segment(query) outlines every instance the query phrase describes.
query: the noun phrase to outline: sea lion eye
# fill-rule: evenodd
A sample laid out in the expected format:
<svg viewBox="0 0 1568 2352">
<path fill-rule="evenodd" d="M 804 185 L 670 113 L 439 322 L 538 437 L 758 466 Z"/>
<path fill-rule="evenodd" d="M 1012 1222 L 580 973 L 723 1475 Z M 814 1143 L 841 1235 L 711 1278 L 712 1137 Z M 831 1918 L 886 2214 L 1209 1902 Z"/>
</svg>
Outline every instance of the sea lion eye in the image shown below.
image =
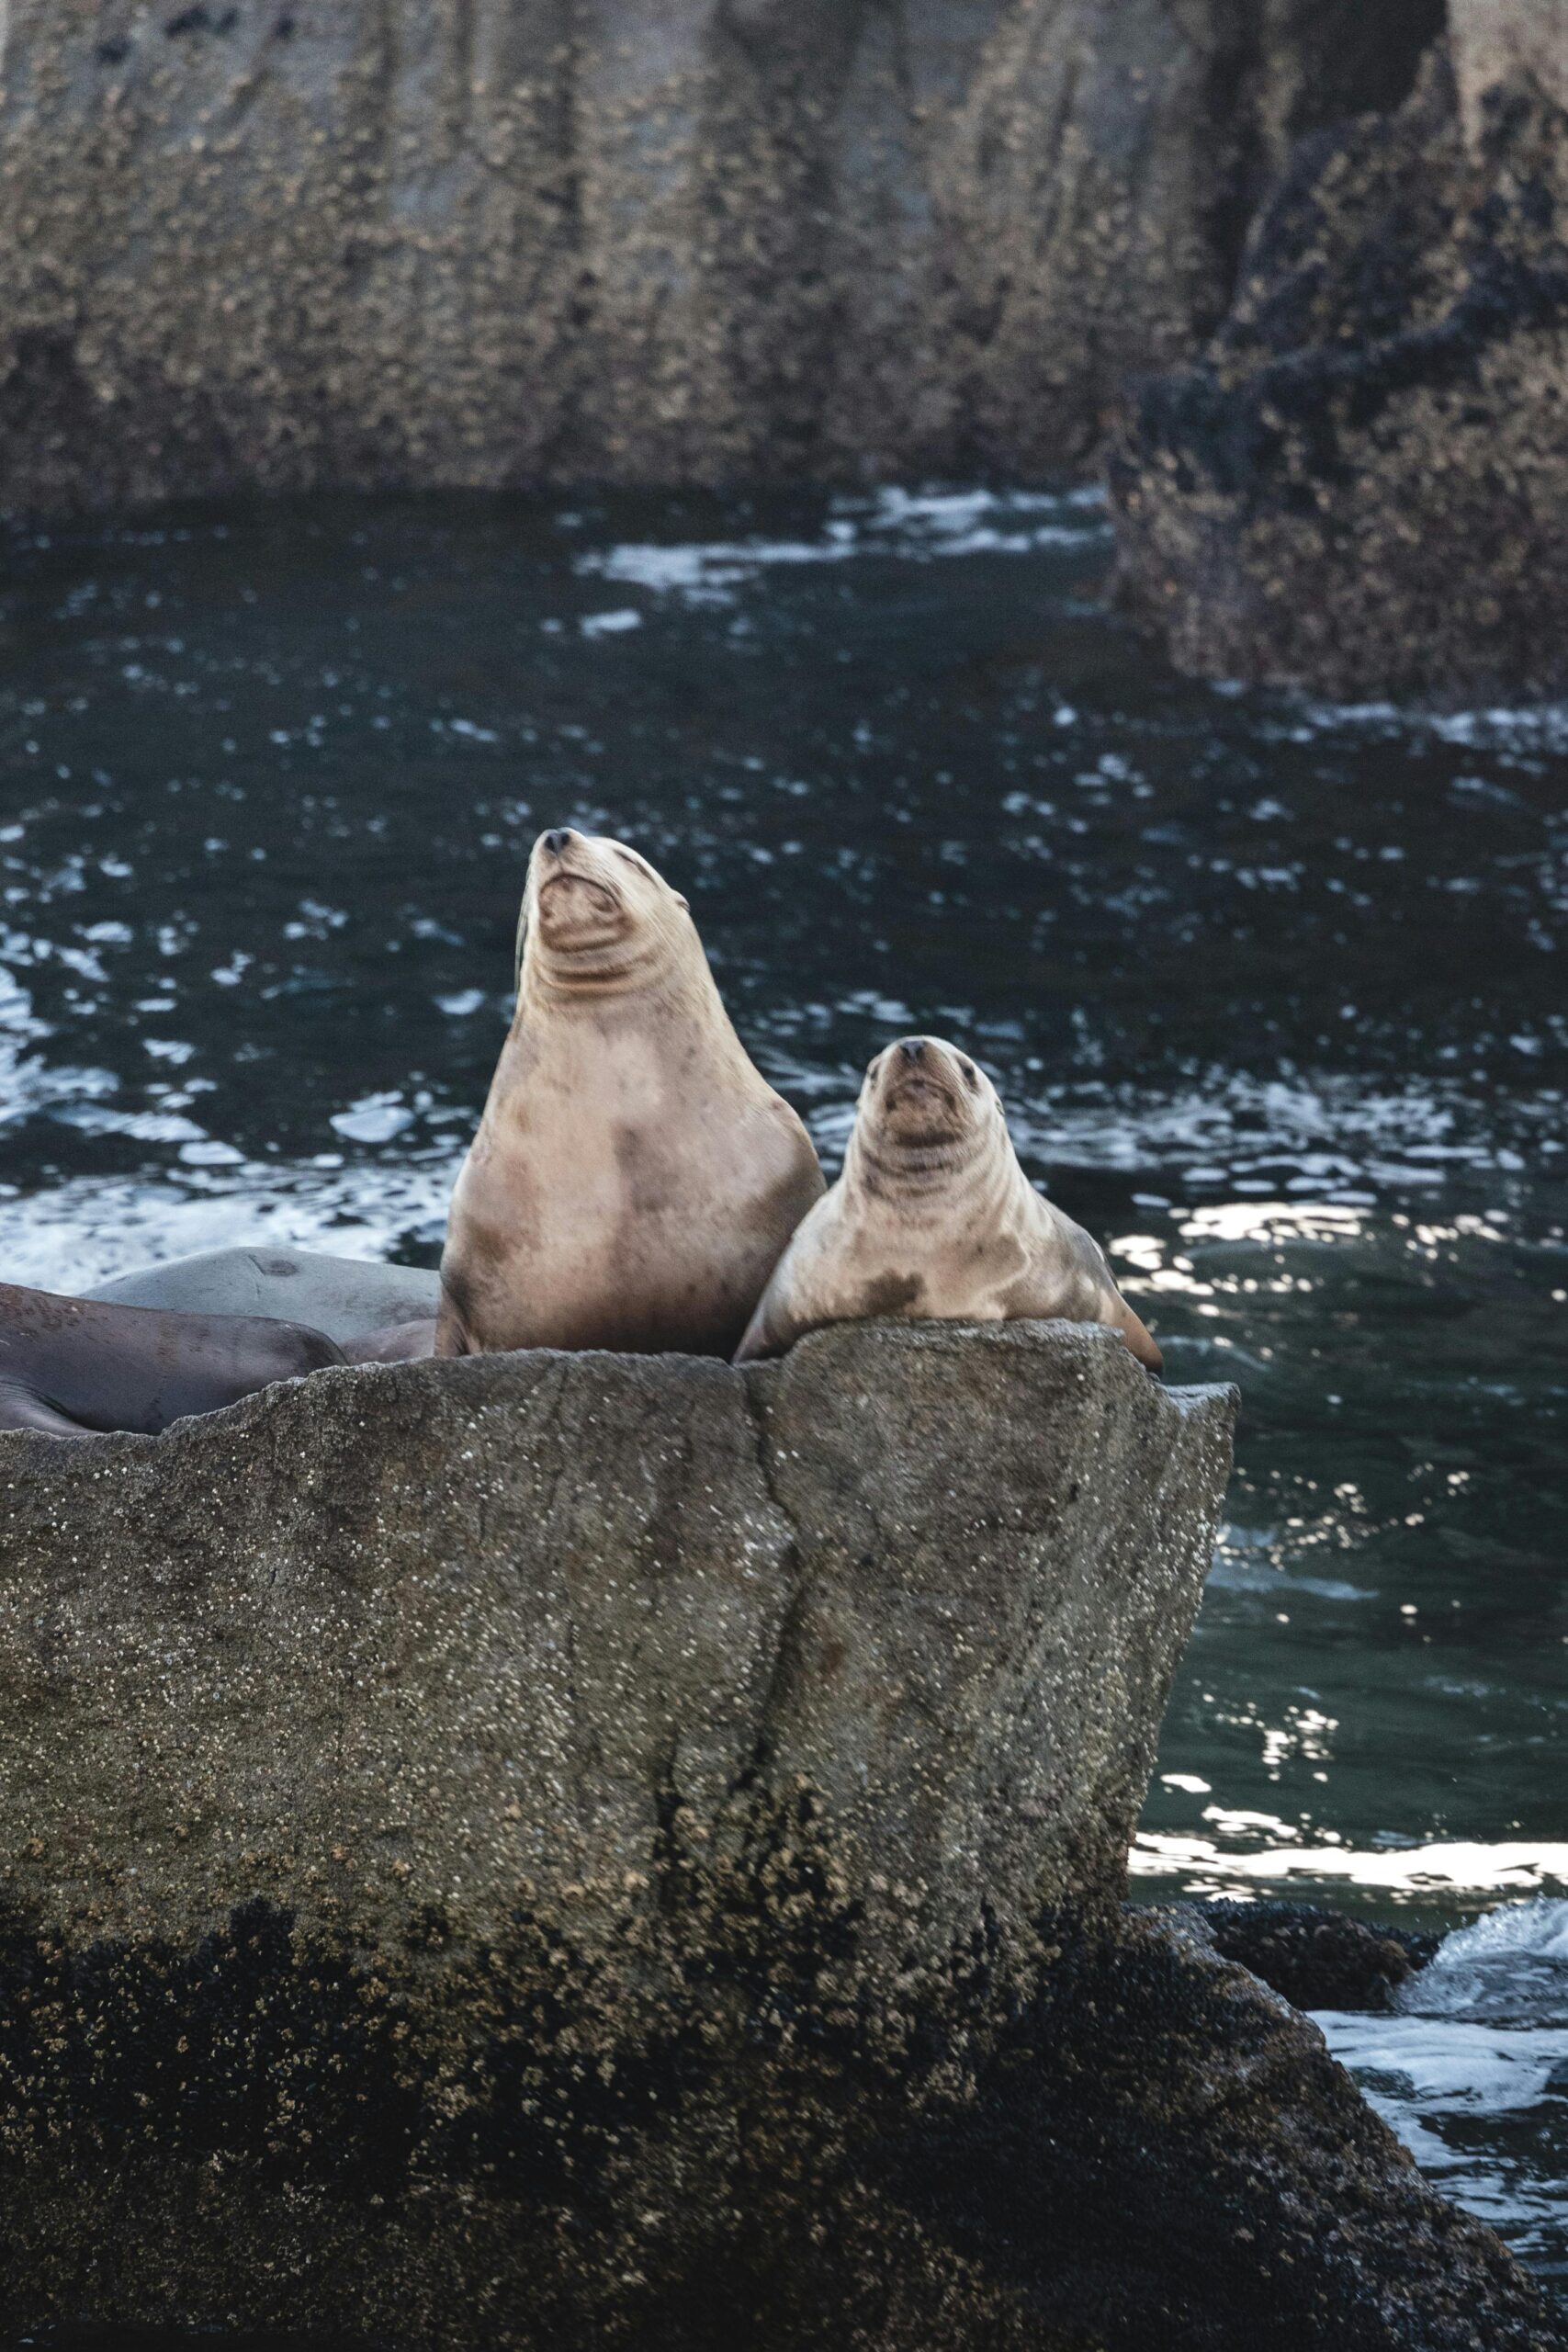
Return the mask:
<svg viewBox="0 0 1568 2352">
<path fill-rule="evenodd" d="M 978 1089 L 978 1074 L 973 1063 L 966 1059 L 961 1059 L 961 1068 L 963 1076 L 967 1086 L 972 1090 Z"/>
</svg>

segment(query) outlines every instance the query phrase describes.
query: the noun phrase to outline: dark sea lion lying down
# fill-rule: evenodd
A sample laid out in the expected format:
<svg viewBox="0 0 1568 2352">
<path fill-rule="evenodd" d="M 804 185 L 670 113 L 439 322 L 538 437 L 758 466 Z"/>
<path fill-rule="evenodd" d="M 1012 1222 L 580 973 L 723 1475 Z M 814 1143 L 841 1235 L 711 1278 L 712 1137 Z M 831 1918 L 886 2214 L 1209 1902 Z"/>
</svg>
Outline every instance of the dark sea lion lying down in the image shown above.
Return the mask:
<svg viewBox="0 0 1568 2352">
<path fill-rule="evenodd" d="M 118 1275 L 84 1295 L 97 1300 L 209 1317 L 261 1317 L 299 1325 L 327 1335 L 351 1362 L 402 1360 L 433 1352 L 441 1283 L 435 1272 L 262 1244 L 209 1251 Z"/>
<path fill-rule="evenodd" d="M 263 1387 L 347 1361 L 333 1340 L 303 1326 L 264 1317 L 199 1315 L 90 1301 L 0 1283 L 0 1430 L 32 1430 L 67 1436 L 113 1430 L 154 1434 L 179 1419 L 220 1409 Z"/>
</svg>

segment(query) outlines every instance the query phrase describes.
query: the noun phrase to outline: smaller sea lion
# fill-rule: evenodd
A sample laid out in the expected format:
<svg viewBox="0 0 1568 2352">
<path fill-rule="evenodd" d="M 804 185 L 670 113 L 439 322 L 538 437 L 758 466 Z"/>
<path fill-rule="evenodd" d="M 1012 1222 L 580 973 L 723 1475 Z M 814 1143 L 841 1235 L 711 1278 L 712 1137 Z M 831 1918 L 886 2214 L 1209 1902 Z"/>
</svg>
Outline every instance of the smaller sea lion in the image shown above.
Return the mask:
<svg viewBox="0 0 1568 2352">
<path fill-rule="evenodd" d="M 111 1430 L 157 1434 L 176 1419 L 220 1409 L 258 1390 L 346 1361 L 333 1342 L 319 1331 L 269 1318 L 204 1316 L 72 1298 L 0 1283 L 0 1430 L 31 1429 L 68 1437 Z"/>
<path fill-rule="evenodd" d="M 428 1271 L 270 1245 L 210 1250 L 118 1275 L 83 1295 L 95 1300 L 209 1316 L 251 1316 L 288 1322 L 326 1334 L 352 1363 L 399 1361 L 433 1352 L 440 1294 L 439 1275 Z"/>
<path fill-rule="evenodd" d="M 833 1322 L 881 1317 L 989 1321 L 1029 1317 L 1102 1323 L 1113 1329 L 1150 1371 L 1160 1371 L 1162 1356 L 1148 1330 L 1121 1295 L 1102 1250 L 1085 1231 L 1033 1189 L 1016 1158 L 998 1094 L 971 1059 L 943 1040 L 911 1035 L 891 1046 L 870 1064 L 840 1178 L 804 1220 L 773 1274 L 735 1360 L 782 1352 L 807 1330 Z"/>
<path fill-rule="evenodd" d="M 541 834 L 530 857 L 519 935 L 517 1005 L 477 1134 L 454 1189 L 442 1270 L 443 1301 L 435 1351 L 442 1356 L 528 1348 L 730 1355 L 791 1233 L 825 1188 L 815 1151 L 801 1120 L 753 1066 L 726 1012 L 686 902 L 640 854 L 620 842 L 561 828 Z"/>
</svg>

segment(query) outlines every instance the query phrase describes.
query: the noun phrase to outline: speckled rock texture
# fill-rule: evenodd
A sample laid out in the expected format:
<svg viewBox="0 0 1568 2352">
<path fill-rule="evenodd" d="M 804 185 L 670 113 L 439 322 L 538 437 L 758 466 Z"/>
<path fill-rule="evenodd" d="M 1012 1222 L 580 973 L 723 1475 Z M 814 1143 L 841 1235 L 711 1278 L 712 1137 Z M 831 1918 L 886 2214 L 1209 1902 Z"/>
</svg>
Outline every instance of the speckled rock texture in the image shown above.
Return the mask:
<svg viewBox="0 0 1568 2352">
<path fill-rule="evenodd" d="M 713 481 L 911 471 L 1056 473 L 1093 450 L 1125 372 L 1179 363 L 1224 316 L 1249 212 L 1296 135 L 1359 107 L 1397 104 L 1443 14 L 1440 0 L 332 0 L 9 1 L 0 11 L 0 507 L 44 510 L 262 487 Z"/>
<path fill-rule="evenodd" d="M 1234 1392 L 1162 1390 L 1110 1334 L 1074 1326 L 887 1326 L 816 1334 L 777 1366 L 541 1353 L 350 1372 L 276 1390 L 154 1440 L 0 1441 L 0 1887 L 8 1917 L 0 2030 L 0 2270 L 31 2314 L 347 2324 L 373 2312 L 406 2342 L 449 2344 L 457 2308 L 518 2345 L 606 2327 L 692 2276 L 703 2245 L 799 2200 L 852 2118 L 956 2065 L 1038 1971 L 1041 1907 L 1112 1913 L 1169 1683 L 1200 1598 L 1228 1469 Z"/>
<path fill-rule="evenodd" d="M 1452 55 L 1435 54 L 1403 108 L 1305 141 L 1251 243 L 1237 304 L 1201 363 L 1142 386 L 1111 449 L 1122 601 L 1164 637 L 1178 664 L 1191 673 L 1281 683 L 1351 699 L 1400 692 L 1453 705 L 1483 696 L 1558 695 L 1568 689 L 1568 50 L 1546 36 L 1568 17 L 1557 0 L 1456 0 Z"/>
<path fill-rule="evenodd" d="M 0 1439 L 0 2315 L 24 2334 L 58 2320 L 343 2333 L 430 2352 L 1255 2352 L 1258 2345 L 1541 2352 L 1555 2342 L 1537 2295 L 1489 2234 L 1434 2198 L 1303 2021 L 1213 1950 L 1191 1917 L 1123 1912 L 1124 1862 L 1170 1676 L 1197 1606 L 1228 1469 L 1234 1391 L 1160 1389 L 1111 1335 L 1068 1326 L 882 1326 L 818 1333 L 776 1366 L 536 1354 L 323 1374 L 154 1439 Z"/>
<path fill-rule="evenodd" d="M 1454 62 L 1461 99 L 1471 135 L 1478 143 L 1484 136 L 1489 94 L 1502 86 L 1531 84 L 1561 107 L 1568 107 L 1568 0 L 1453 0 L 1451 13 Z"/>
</svg>

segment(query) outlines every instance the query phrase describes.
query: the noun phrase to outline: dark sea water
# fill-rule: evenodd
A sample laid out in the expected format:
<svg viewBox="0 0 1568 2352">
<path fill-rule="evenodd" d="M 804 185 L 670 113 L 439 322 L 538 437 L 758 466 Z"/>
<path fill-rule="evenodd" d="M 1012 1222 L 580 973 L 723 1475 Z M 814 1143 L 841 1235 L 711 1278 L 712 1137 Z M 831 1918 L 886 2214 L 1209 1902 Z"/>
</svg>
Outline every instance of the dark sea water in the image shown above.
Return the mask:
<svg viewBox="0 0 1568 2352">
<path fill-rule="evenodd" d="M 69 1290 L 152 1259 L 258 1237 L 434 1263 L 451 1177 L 479 1109 L 508 1014 L 513 931 L 528 843 L 563 820 L 631 838 L 687 893 L 742 1035 L 837 1161 L 863 1062 L 910 1025 L 961 1038 L 996 1076 L 1030 1172 L 1102 1239 L 1178 1380 L 1237 1379 L 1246 1393 L 1231 1522 L 1174 1703 L 1136 1857 L 1136 1894 L 1281 1892 L 1450 1929 L 1511 1905 L 1459 1946 L 1439 2004 L 1395 2019 L 1326 2019 L 1329 2033 L 1427 2164 L 1542 2266 L 1568 2272 L 1568 713 L 1338 711 L 1181 683 L 1102 607 L 1109 536 L 1093 498 L 890 492 L 830 502 L 312 503 L 10 542 L 0 575 L 0 1277 Z"/>
</svg>

